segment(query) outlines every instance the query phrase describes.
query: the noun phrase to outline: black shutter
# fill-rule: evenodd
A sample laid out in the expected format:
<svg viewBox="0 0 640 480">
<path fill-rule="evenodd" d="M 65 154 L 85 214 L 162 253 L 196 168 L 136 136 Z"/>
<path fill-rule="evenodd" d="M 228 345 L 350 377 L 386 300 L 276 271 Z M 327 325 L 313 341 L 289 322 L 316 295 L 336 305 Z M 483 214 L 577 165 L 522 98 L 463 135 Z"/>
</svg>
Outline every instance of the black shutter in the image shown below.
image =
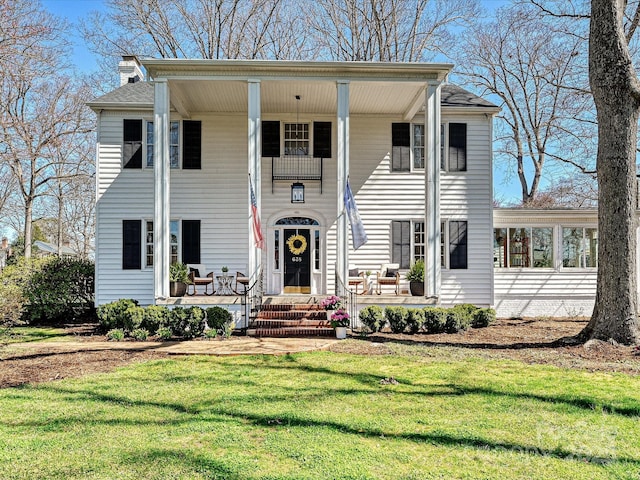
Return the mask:
<svg viewBox="0 0 640 480">
<path fill-rule="evenodd" d="M 142 168 L 142 119 L 123 119 L 123 168 Z"/>
<path fill-rule="evenodd" d="M 313 158 L 331 158 L 332 154 L 331 142 L 332 126 L 331 122 L 313 122 Z"/>
<path fill-rule="evenodd" d="M 467 171 L 467 161 L 466 157 L 467 147 L 467 124 L 463 123 L 449 123 L 449 171 Z"/>
<path fill-rule="evenodd" d="M 411 235 L 411 222 L 407 221 L 392 221 L 392 263 L 398 263 L 401 268 L 409 268 L 410 264 L 410 255 L 411 251 L 410 247 Z"/>
<path fill-rule="evenodd" d="M 185 120 L 183 122 L 183 169 L 201 169 L 201 142 L 202 138 L 201 129 L 201 121 Z"/>
<path fill-rule="evenodd" d="M 122 267 L 124 270 L 141 269 L 141 258 L 142 224 L 141 220 L 123 220 L 123 260 Z"/>
<path fill-rule="evenodd" d="M 262 151 L 261 154 L 262 157 L 280 157 L 280 121 L 262 121 L 261 146 Z"/>
<path fill-rule="evenodd" d="M 201 259 L 200 246 L 201 245 L 200 238 L 200 228 L 201 224 L 200 220 L 182 220 L 182 263 L 188 263 L 199 264 Z"/>
<path fill-rule="evenodd" d="M 410 123 L 392 123 L 392 171 L 410 171 Z"/>
<path fill-rule="evenodd" d="M 467 269 L 467 221 L 449 221 L 449 237 L 450 269 Z"/>
</svg>

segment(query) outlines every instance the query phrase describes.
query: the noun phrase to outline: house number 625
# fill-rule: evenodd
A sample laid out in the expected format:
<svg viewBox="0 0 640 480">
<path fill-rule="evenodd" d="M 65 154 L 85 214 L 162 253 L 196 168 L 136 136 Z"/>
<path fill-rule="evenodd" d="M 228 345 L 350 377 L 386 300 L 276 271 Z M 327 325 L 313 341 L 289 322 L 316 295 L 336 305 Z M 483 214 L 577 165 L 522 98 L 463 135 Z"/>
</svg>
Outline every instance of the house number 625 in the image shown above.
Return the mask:
<svg viewBox="0 0 640 480">
<path fill-rule="evenodd" d="M 302 262 L 302 258 L 300 257 L 292 257 L 292 262 L 297 262 L 295 263 Z"/>
</svg>

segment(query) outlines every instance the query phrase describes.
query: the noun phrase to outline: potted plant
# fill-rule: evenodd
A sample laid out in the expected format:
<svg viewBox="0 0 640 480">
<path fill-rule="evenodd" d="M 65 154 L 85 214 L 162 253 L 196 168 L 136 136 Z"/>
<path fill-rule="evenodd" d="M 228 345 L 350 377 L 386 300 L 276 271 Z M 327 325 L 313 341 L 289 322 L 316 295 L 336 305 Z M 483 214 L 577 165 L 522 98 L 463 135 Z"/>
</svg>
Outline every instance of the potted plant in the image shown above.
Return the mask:
<svg viewBox="0 0 640 480">
<path fill-rule="evenodd" d="M 226 275 L 228 271 L 228 267 L 227 266 L 223 266 L 221 269 L 221 270 L 224 276 L 225 275 Z"/>
<path fill-rule="evenodd" d="M 327 320 L 331 320 L 331 312 L 338 309 L 342 306 L 342 302 L 341 298 L 335 295 L 332 295 L 322 300 L 321 305 L 327 313 Z"/>
<path fill-rule="evenodd" d="M 350 323 L 350 316 L 348 312 L 342 308 L 338 308 L 335 312 L 331 314 L 330 321 L 331 327 L 335 329 L 336 334 L 336 338 L 341 339 L 346 338 L 346 330 Z"/>
<path fill-rule="evenodd" d="M 406 275 L 406 279 L 409 280 L 410 291 L 413 296 L 424 296 L 424 260 L 417 260 L 410 268 Z"/>
<path fill-rule="evenodd" d="M 177 262 L 170 265 L 169 271 L 170 293 L 170 297 L 180 297 L 186 295 L 187 286 L 190 282 L 189 277 L 189 271 L 187 265 L 180 262 Z"/>
</svg>

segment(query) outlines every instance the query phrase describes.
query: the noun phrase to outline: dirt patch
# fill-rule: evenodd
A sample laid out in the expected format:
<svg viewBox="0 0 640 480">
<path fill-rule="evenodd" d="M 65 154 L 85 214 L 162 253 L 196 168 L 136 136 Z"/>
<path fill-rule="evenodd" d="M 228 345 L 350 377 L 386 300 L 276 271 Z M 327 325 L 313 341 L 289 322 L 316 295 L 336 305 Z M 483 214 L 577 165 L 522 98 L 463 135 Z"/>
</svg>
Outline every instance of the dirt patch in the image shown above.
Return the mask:
<svg viewBox="0 0 640 480">
<path fill-rule="evenodd" d="M 531 364 L 548 364 L 566 368 L 582 369 L 592 371 L 620 372 L 640 376 L 640 357 L 636 348 L 623 346 L 601 341 L 591 341 L 584 344 L 576 344 L 571 338 L 579 333 L 588 322 L 583 320 L 528 319 L 499 319 L 495 324 L 487 328 L 473 329 L 455 334 L 416 335 L 379 333 L 363 338 L 353 337 L 348 341 L 331 346 L 331 351 L 364 355 L 383 355 L 401 353 L 428 356 L 434 356 L 434 349 L 446 349 L 452 354 L 462 356 L 471 354 L 485 358 L 511 359 Z"/>
<path fill-rule="evenodd" d="M 365 337 L 353 336 L 332 346 L 330 351 L 361 355 L 381 355 L 398 354 L 440 358 L 445 354 L 459 359 L 471 355 L 486 358 L 511 359 L 531 364 L 548 364 L 566 368 L 582 369 L 592 371 L 620 372 L 640 376 L 640 357 L 634 348 L 616 345 L 607 342 L 593 341 L 577 345 L 566 340 L 581 331 L 587 322 L 579 320 L 524 319 L 501 319 L 488 328 L 472 329 L 458 334 L 416 335 L 402 335 L 387 333 L 378 333 Z M 0 388 L 13 387 L 28 383 L 38 383 L 102 372 L 107 372 L 132 363 L 167 357 L 167 353 L 152 351 L 85 349 L 60 352 L 42 342 L 35 350 L 22 348 L 16 345 L 0 346 Z M 66 331 L 80 342 L 104 342 L 107 338 L 97 332 L 94 325 L 69 326 Z"/>
</svg>

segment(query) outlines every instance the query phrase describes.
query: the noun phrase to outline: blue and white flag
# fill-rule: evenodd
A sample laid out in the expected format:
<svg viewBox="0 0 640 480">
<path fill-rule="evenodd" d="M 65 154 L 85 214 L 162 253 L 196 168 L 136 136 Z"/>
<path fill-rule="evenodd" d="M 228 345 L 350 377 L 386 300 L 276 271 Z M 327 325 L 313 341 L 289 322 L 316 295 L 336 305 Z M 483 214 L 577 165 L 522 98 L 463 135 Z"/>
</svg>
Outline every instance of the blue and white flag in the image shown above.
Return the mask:
<svg viewBox="0 0 640 480">
<path fill-rule="evenodd" d="M 349 180 L 347 179 L 344 195 L 344 201 L 345 207 L 351 226 L 352 239 L 354 250 L 356 250 L 367 242 L 368 238 L 365 230 L 356 204 L 350 187 Z"/>
</svg>

